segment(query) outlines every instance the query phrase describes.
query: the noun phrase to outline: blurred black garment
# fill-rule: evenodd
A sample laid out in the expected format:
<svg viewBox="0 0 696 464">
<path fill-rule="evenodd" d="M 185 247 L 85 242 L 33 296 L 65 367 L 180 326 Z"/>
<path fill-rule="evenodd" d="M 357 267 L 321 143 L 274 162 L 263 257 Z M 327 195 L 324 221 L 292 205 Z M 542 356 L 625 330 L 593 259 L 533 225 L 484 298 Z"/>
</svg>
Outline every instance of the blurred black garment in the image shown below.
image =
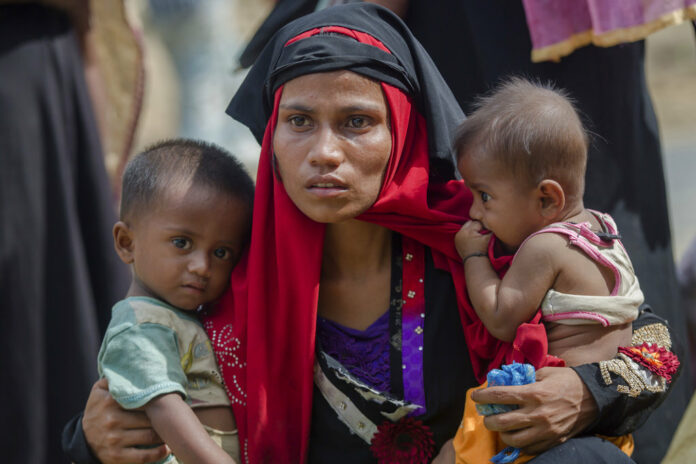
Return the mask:
<svg viewBox="0 0 696 464">
<path fill-rule="evenodd" d="M 447 0 L 428 2 L 411 0 L 406 22 L 431 56 L 466 113 L 470 111 L 476 96 L 486 91 L 506 76 L 515 75 L 552 82 L 570 92 L 595 137 L 590 148 L 586 180 L 585 207 L 610 213 L 617 222 L 646 298 L 658 314 L 669 321 L 682 342 L 686 339 L 685 316 L 680 304 L 675 275 L 665 185 L 657 123 L 645 79 L 643 41 L 606 48 L 590 46 L 579 49 L 559 62 L 531 63 L 531 42 L 521 1 L 497 0 Z M 676 385 L 671 395 L 635 435 L 637 444 L 634 459 L 639 463 L 658 463 L 665 452 L 690 396 L 691 388 L 686 374 Z M 684 368 L 688 370 L 689 359 L 683 359 Z"/>
<path fill-rule="evenodd" d="M 314 11 L 318 3 L 318 0 L 277 0 L 275 5 L 269 15 L 260 26 L 248 43 L 239 58 L 239 63 L 242 68 L 247 68 L 252 66 L 256 59 L 275 32 L 290 22 L 298 18 Z"/>
<path fill-rule="evenodd" d="M 82 409 L 92 384 L 97 379 L 96 358 L 102 333 L 108 321 L 111 306 L 128 290 L 128 270 L 118 259 L 113 249 L 111 231 L 115 216 L 96 125 L 85 82 L 82 62 L 76 37 L 66 16 L 56 10 L 30 5 L 0 5 L 0 304 L 2 308 L 0 343 L 3 358 L 2 395 L 3 400 L 0 441 L 3 462 L 28 464 L 68 462 L 61 451 L 60 434 L 63 426 L 77 410 Z"/>
</svg>

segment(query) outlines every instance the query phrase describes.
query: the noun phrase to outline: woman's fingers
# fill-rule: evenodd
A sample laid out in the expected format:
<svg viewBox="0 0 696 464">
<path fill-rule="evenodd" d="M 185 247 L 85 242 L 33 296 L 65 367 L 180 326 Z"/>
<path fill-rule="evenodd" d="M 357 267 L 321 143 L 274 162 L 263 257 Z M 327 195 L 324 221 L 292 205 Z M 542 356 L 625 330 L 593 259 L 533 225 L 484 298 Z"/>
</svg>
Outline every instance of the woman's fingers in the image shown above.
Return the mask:
<svg viewBox="0 0 696 464">
<path fill-rule="evenodd" d="M 124 447 L 139 446 L 143 445 L 145 446 L 160 445 L 164 442 L 152 428 L 143 428 L 141 429 L 131 429 L 120 432 L 120 438 L 119 443 Z"/>
<path fill-rule="evenodd" d="M 141 464 L 155 462 L 162 459 L 168 455 L 170 451 L 165 445 L 163 445 L 156 448 L 145 449 L 133 448 L 125 448 L 115 449 L 103 456 L 99 456 L 99 458 L 103 464 Z"/>
<path fill-rule="evenodd" d="M 530 386 L 534 384 L 518 386 L 496 386 L 474 391 L 472 394 L 472 398 L 476 403 L 493 404 L 514 404 L 518 405 L 530 401 Z"/>
<path fill-rule="evenodd" d="M 519 410 L 488 416 L 484 418 L 484 424 L 490 431 L 504 432 L 515 431 L 532 426 L 536 423 L 535 419 L 528 414 L 528 410 Z"/>
</svg>

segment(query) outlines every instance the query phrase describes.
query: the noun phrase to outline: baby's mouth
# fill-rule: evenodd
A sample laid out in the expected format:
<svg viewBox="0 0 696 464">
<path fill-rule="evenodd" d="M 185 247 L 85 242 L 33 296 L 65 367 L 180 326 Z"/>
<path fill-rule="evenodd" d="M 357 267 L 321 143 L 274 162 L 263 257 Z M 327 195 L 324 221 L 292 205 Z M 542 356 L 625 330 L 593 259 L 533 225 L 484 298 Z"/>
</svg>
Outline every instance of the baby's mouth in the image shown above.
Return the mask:
<svg viewBox="0 0 696 464">
<path fill-rule="evenodd" d="M 183 287 L 191 290 L 197 292 L 201 293 L 205 291 L 205 287 L 206 288 L 204 284 L 200 284 L 190 283 L 188 284 L 184 284 Z"/>
</svg>

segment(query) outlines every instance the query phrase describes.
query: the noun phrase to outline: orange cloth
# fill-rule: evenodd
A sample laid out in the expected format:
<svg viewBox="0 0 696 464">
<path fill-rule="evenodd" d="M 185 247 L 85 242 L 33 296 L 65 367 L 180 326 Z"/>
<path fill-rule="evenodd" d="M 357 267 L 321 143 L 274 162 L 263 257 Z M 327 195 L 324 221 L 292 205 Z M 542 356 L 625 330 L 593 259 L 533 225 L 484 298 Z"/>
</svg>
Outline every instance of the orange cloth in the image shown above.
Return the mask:
<svg viewBox="0 0 696 464">
<path fill-rule="evenodd" d="M 467 390 L 464 416 L 454 439 L 454 445 L 456 456 L 456 464 L 482 464 L 490 462 L 491 458 L 507 446 L 502 441 L 499 434 L 488 430 L 483 423 L 484 416 L 479 415 L 475 407 L 475 403 L 471 397 L 473 391 L 486 388 L 488 383 Z M 634 448 L 633 436 L 629 434 L 618 437 L 599 436 L 613 443 L 630 457 Z M 514 461 L 514 464 L 523 464 L 536 456 L 523 453 Z"/>
</svg>

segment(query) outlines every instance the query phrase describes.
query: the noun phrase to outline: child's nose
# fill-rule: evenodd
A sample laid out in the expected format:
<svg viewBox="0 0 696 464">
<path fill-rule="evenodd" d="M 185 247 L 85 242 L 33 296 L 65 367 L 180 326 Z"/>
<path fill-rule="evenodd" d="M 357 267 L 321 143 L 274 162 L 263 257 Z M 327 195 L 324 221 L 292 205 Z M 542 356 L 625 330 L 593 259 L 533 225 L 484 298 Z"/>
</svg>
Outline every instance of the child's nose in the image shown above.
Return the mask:
<svg viewBox="0 0 696 464">
<path fill-rule="evenodd" d="M 189 262 L 189 271 L 192 273 L 200 276 L 206 278 L 210 277 L 210 257 L 205 253 L 202 252 L 198 253 L 193 253 Z"/>
<path fill-rule="evenodd" d="M 481 213 L 481 209 L 480 206 L 477 201 L 474 201 L 470 209 L 469 214 L 470 218 L 474 220 L 480 221 L 482 217 Z"/>
</svg>

